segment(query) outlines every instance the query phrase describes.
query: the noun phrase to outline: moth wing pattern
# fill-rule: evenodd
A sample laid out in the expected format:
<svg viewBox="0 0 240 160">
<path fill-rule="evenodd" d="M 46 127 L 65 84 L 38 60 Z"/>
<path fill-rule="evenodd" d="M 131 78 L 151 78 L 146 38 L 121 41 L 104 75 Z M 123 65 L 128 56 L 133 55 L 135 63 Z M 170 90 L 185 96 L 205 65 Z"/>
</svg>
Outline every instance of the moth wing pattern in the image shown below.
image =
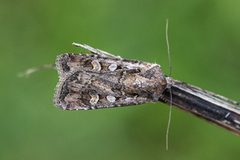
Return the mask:
<svg viewBox="0 0 240 160">
<path fill-rule="evenodd" d="M 166 79 L 161 69 L 160 65 L 133 60 L 124 59 L 120 57 L 115 56 L 103 51 L 94 49 L 87 47 L 89 51 L 94 53 L 96 55 L 90 54 L 73 54 L 71 53 L 63 54 L 57 57 L 56 64 L 60 80 L 56 88 L 56 92 L 54 98 L 54 103 L 56 107 L 65 110 L 83 110 L 103 108 L 137 105 L 148 102 L 156 102 L 166 87 L 167 85 Z"/>
</svg>

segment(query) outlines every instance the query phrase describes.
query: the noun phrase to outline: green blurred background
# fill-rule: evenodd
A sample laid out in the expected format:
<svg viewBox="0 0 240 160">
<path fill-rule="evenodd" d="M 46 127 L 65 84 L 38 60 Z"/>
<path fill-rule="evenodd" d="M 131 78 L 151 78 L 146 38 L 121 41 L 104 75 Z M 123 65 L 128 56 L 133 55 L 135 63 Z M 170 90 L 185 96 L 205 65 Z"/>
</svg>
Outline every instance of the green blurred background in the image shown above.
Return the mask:
<svg viewBox="0 0 240 160">
<path fill-rule="evenodd" d="M 26 160 L 59 159 L 113 160 L 178 159 L 202 159 L 237 159 L 240 155 L 240 137 L 212 125 L 208 123 L 174 108 L 172 112 L 172 120 L 169 138 L 169 150 L 165 151 L 165 137 L 168 118 L 169 106 L 159 102 L 155 104 L 149 103 L 137 106 L 85 111 L 63 111 L 55 107 L 52 102 L 55 87 L 58 81 L 57 71 L 53 69 L 44 70 L 34 73 L 28 78 L 18 78 L 17 74 L 29 68 L 55 63 L 56 56 L 65 53 L 78 53 L 85 50 L 72 46 L 72 42 L 84 43 L 116 55 L 120 55 L 124 58 L 133 59 L 160 64 L 165 74 L 169 74 L 169 68 L 165 35 L 165 29 L 166 19 L 169 18 L 169 37 L 172 65 L 172 78 L 183 81 L 239 101 L 240 69 L 240 1 L 210 0 L 181 1 L 175 0 L 118 0 L 92 0 L 64 1 L 44 0 L 40 1 L 26 0 L 1 0 L 0 5 L 0 48 L 1 52 L 0 63 L 1 68 L 0 91 L 0 160 L 22 159 Z"/>
</svg>

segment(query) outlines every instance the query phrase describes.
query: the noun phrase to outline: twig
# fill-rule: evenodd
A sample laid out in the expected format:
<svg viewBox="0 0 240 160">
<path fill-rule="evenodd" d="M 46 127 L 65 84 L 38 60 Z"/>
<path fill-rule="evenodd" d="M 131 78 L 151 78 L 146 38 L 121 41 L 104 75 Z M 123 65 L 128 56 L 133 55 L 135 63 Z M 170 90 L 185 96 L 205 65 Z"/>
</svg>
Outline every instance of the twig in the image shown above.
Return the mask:
<svg viewBox="0 0 240 160">
<path fill-rule="evenodd" d="M 171 87 L 172 95 L 172 106 L 195 116 L 217 126 L 237 135 L 240 136 L 240 108 L 234 106 L 233 104 L 239 105 L 239 103 L 235 101 L 231 100 L 219 95 L 213 93 L 191 85 L 185 83 L 177 80 L 171 79 L 173 80 L 172 89 Z M 163 92 L 163 95 L 158 100 L 169 105 L 170 103 L 169 88 Z M 228 101 L 228 103 L 222 100 Z"/>
</svg>

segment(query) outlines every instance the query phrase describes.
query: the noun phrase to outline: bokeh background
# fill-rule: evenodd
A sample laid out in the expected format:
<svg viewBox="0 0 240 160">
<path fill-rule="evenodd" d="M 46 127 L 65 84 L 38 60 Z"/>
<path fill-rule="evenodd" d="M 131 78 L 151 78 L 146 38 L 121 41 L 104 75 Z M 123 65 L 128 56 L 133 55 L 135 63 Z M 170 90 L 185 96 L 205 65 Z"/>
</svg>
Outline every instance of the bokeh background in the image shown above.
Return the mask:
<svg viewBox="0 0 240 160">
<path fill-rule="evenodd" d="M 240 137 L 212 125 L 191 115 L 174 108 L 172 112 L 172 118 L 169 137 L 169 150 L 165 151 L 165 137 L 168 118 L 169 106 L 158 102 L 154 104 L 150 103 L 134 106 L 86 111 L 63 111 L 53 106 L 53 100 L 54 89 L 58 81 L 57 71 L 52 68 L 34 73 L 28 78 L 18 78 L 17 74 L 29 68 L 55 63 L 56 56 L 65 53 L 89 52 L 73 46 L 72 42 L 84 43 L 122 57 L 160 64 L 165 74 L 169 74 L 169 68 L 165 32 L 166 19 L 169 18 L 169 37 L 172 65 L 172 78 L 180 80 L 239 101 L 240 71 L 240 1 L 208 0 L 183 1 L 173 0 L 76 0 L 63 1 L 45 0 L 38 1 L 28 0 L 1 0 L 0 5 L 0 64 L 1 68 L 0 89 L 0 160 L 20 159 L 29 160 L 77 159 L 90 160 L 113 160 L 177 159 L 181 160 L 194 159 L 237 159 L 240 155 Z"/>
</svg>

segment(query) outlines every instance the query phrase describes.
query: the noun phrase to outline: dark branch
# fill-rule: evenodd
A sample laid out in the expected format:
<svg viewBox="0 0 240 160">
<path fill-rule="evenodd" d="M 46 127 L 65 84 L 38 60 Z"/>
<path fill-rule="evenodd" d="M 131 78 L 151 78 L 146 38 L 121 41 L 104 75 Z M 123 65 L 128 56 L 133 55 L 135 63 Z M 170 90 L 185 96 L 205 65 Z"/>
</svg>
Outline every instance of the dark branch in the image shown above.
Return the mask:
<svg viewBox="0 0 240 160">
<path fill-rule="evenodd" d="M 240 136 L 240 108 L 236 107 L 233 105 L 219 99 L 213 96 L 208 94 L 208 91 L 202 89 L 173 79 L 173 84 L 171 89 L 172 93 L 172 97 L 173 105 L 174 107 L 184 111 L 215 125 L 235 134 L 239 136 Z M 169 89 L 167 89 L 163 92 L 163 96 L 159 98 L 159 102 L 160 101 L 169 105 L 170 103 L 170 98 Z"/>
</svg>

